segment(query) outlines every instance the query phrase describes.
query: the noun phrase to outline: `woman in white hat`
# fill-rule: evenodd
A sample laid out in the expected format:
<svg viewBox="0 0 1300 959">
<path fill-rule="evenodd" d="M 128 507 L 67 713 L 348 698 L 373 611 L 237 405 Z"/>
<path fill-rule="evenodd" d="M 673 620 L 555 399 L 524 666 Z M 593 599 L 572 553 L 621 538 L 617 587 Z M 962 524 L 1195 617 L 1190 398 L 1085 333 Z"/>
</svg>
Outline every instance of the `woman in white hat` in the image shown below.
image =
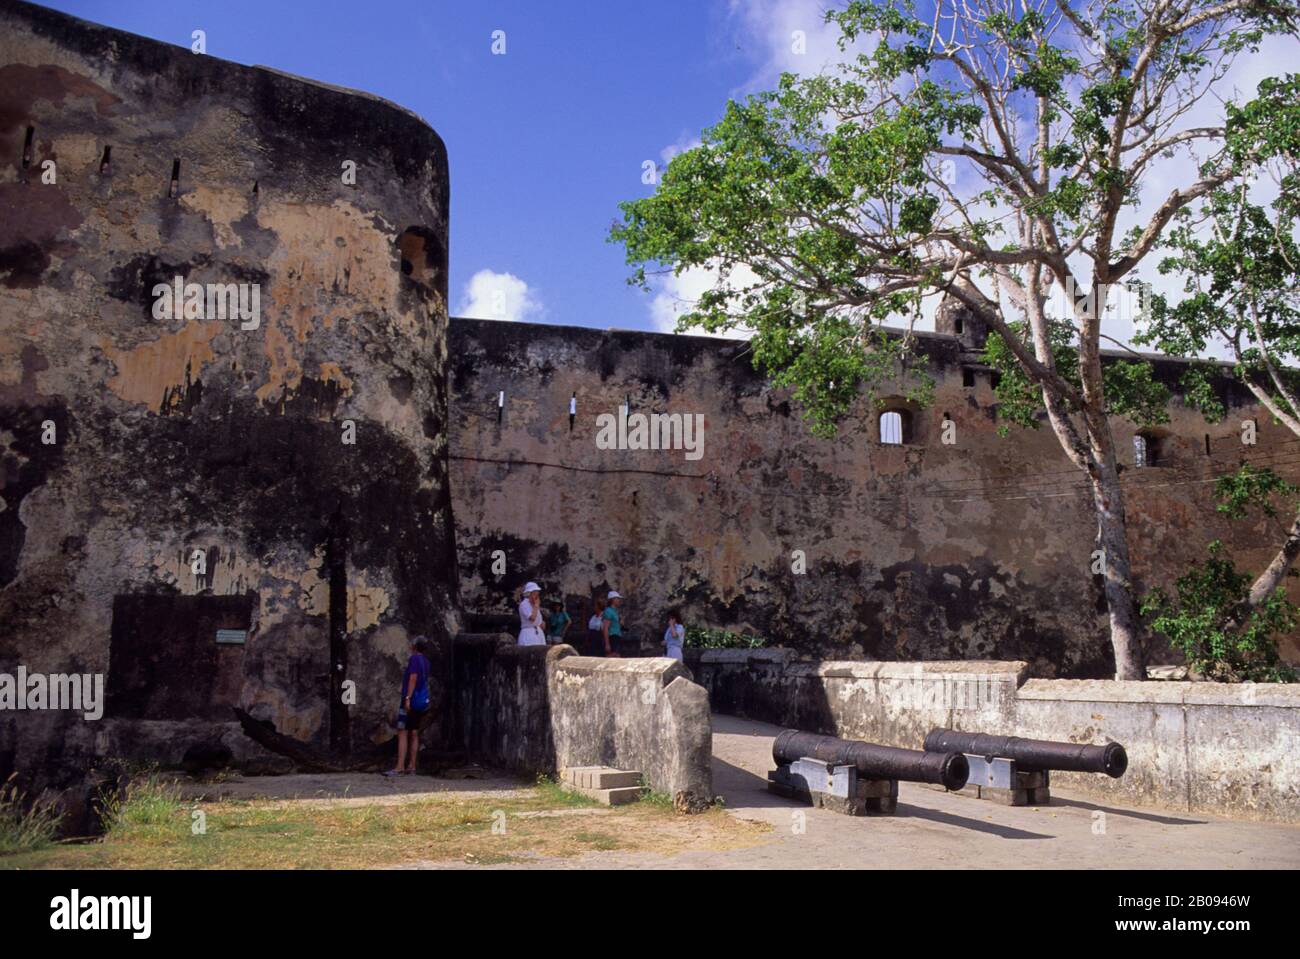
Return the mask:
<svg viewBox="0 0 1300 959">
<path fill-rule="evenodd" d="M 519 646 L 547 645 L 542 625 L 542 617 L 540 597 L 540 587 L 534 582 L 529 581 L 522 589 L 523 596 L 519 606 L 519 612 L 521 628 L 518 639 Z"/>
</svg>

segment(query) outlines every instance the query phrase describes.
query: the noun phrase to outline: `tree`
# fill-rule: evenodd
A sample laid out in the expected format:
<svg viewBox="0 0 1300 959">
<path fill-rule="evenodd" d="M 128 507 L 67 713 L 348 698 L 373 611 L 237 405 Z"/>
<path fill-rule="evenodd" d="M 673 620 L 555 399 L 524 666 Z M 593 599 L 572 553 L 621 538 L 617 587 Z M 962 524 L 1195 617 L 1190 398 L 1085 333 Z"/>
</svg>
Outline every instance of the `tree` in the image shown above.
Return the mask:
<svg viewBox="0 0 1300 959">
<path fill-rule="evenodd" d="M 719 280 L 680 321 L 680 328 L 751 329 L 754 362 L 778 385 L 790 386 L 818 432 L 830 432 L 851 404 L 905 367 L 914 340 L 881 331 L 889 318 L 919 317 L 925 297 L 952 296 L 990 329 L 1038 399 L 1066 456 L 1090 481 L 1105 569 L 1104 586 L 1118 678 L 1145 678 L 1118 466 L 1108 415 L 1149 412 L 1153 394 L 1130 374 L 1139 394 L 1114 398 L 1115 378 L 1103 369 L 1101 320 L 1111 291 L 1134 278 L 1178 211 L 1226 184 L 1266 148 L 1256 141 L 1229 150 L 1224 127 L 1193 126 L 1187 117 L 1234 60 L 1270 33 L 1295 34 L 1295 3 L 1266 0 L 1118 0 L 1085 4 L 1056 0 L 938 0 L 924 17 L 910 3 L 857 0 L 830 14 L 846 43 L 875 43 L 833 72 L 809 78 L 783 74 L 776 89 L 727 105 L 721 121 L 703 134 L 701 146 L 673 157 L 654 196 L 621 204 L 624 217 L 610 236 L 625 245 L 634 283 L 648 285 L 647 269 L 715 269 Z M 1154 161 L 1195 145 L 1217 151 L 1193 179 L 1145 208 L 1140 191 Z M 1268 128 L 1268 110 L 1257 110 L 1256 137 Z M 1068 371 L 1061 363 L 1062 347 L 1076 358 Z"/>
<path fill-rule="evenodd" d="M 1143 602 L 1143 613 L 1151 617 L 1153 628 L 1169 637 L 1172 646 L 1181 650 L 1189 667 L 1208 679 L 1219 681 L 1294 682 L 1296 672 L 1280 660 L 1273 634 L 1287 632 L 1297 625 L 1296 609 L 1280 590 L 1259 603 L 1249 602 L 1250 576 L 1240 573 L 1218 540 L 1209 543 L 1207 560 L 1178 578 L 1175 584 L 1176 600 L 1157 588 Z"/>
<path fill-rule="evenodd" d="M 1164 296 L 1153 296 L 1149 324 L 1138 340 L 1165 351 L 1201 356 L 1211 345 L 1226 345 L 1234 360 L 1234 373 L 1273 416 L 1300 439 L 1300 378 L 1292 367 L 1300 356 L 1300 246 L 1296 241 L 1296 218 L 1300 208 L 1300 76 L 1264 80 L 1259 99 L 1240 110 L 1229 104 L 1226 154 L 1240 167 L 1233 179 L 1208 194 L 1195 211 L 1188 206 L 1178 213 L 1163 245 L 1170 254 L 1158 264 L 1162 274 L 1184 277 L 1184 297 L 1174 304 Z M 1257 607 L 1270 601 L 1300 554 L 1300 511 L 1293 509 L 1294 519 L 1284 533 L 1277 553 L 1248 590 L 1248 604 Z M 1257 172 L 1268 172 L 1278 195 L 1268 204 L 1255 199 Z M 1258 488 L 1258 475 L 1244 464 L 1236 480 L 1239 490 Z M 1212 393 L 1202 390 L 1190 393 L 1210 409 L 1218 404 Z"/>
<path fill-rule="evenodd" d="M 1151 619 L 1152 628 L 1168 637 L 1172 645 L 1183 652 L 1187 664 L 1210 680 L 1235 681 L 1291 682 L 1296 680 L 1296 672 L 1280 660 L 1274 634 L 1290 631 L 1300 622 L 1299 610 L 1287 600 L 1280 578 L 1297 573 L 1286 569 L 1271 590 L 1257 597 L 1250 576 L 1240 572 L 1219 540 L 1209 543 L 1207 559 L 1176 580 L 1174 599 L 1161 589 L 1154 590 L 1143 599 L 1142 613 Z M 1270 468 L 1243 464 L 1238 472 L 1222 477 L 1216 482 L 1217 510 L 1237 520 L 1256 510 L 1275 523 L 1279 515 L 1275 500 L 1279 498 L 1288 503 L 1290 512 L 1300 509 L 1300 487 L 1282 478 Z"/>
</svg>

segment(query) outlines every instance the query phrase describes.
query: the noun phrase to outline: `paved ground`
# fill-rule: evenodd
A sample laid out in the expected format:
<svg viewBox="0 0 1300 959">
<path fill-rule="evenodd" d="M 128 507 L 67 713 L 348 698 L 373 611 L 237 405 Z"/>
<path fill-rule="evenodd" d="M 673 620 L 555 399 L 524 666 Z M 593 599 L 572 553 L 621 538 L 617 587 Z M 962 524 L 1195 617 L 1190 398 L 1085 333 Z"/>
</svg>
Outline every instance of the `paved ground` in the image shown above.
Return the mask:
<svg viewBox="0 0 1300 959">
<path fill-rule="evenodd" d="M 572 859 L 543 859 L 502 868 L 822 868 L 1206 868 L 1215 869 L 1300 868 L 1300 827 L 1229 821 L 1206 815 L 1173 813 L 1100 804 L 1054 788 L 1050 807 L 1009 807 L 902 783 L 896 816 L 854 818 L 814 809 L 774 796 L 766 791 L 766 772 L 773 767 L 770 745 L 778 727 L 729 717 L 714 716 L 714 785 L 733 815 L 772 825 L 771 839 L 753 847 L 724 851 L 698 850 L 670 857 L 616 852 L 591 853 Z M 1105 834 L 1094 833 L 1097 811 L 1104 813 Z"/>
</svg>

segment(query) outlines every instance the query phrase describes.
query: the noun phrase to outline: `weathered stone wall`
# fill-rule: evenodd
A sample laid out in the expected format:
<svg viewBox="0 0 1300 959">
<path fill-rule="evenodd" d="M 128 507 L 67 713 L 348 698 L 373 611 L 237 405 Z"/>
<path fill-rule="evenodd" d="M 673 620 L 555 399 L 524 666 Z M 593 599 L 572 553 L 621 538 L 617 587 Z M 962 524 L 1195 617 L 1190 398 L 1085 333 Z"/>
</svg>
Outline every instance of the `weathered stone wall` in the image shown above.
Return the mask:
<svg viewBox="0 0 1300 959">
<path fill-rule="evenodd" d="M 567 646 L 517 646 L 506 636 L 457 636 L 452 645 L 452 674 L 448 739 L 453 746 L 466 750 L 474 759 L 524 773 L 553 773 L 557 769 L 551 714 L 551 698 L 548 682 L 550 667 L 557 658 L 572 652 Z"/>
<path fill-rule="evenodd" d="M 526 773 L 553 773 L 567 767 L 600 765 L 639 771 L 648 787 L 674 797 L 684 808 L 696 810 L 711 802 L 711 720 L 708 697 L 680 663 L 666 658 L 606 659 L 577 656 L 571 646 L 516 646 L 508 636 L 466 636 L 459 636 L 452 642 L 453 672 L 450 741 L 478 759 Z"/>
<path fill-rule="evenodd" d="M 0 520 L 0 671 L 106 673 L 112 734 L 69 713 L 0 713 L 0 770 L 75 767 L 93 753 L 131 744 L 130 723 L 174 723 L 173 754 L 198 737 L 230 736 L 231 705 L 242 706 L 294 737 L 341 747 L 387 736 L 408 638 L 419 631 L 446 640 L 455 598 L 455 567 L 446 460 L 447 157 L 439 136 L 415 115 L 374 97 L 204 56 L 20 3 L 0 7 Z M 260 321 L 155 313 L 156 287 L 180 277 L 187 283 L 249 284 L 260 292 Z M 245 646 L 215 646 L 216 629 L 247 629 Z M 357 684 L 355 706 L 341 706 L 344 681 Z M 192 566 L 196 549 L 205 556 L 201 575 Z"/>
<path fill-rule="evenodd" d="M 715 711 L 856 739 L 920 750 L 927 733 L 937 727 L 1076 743 L 1121 742 L 1129 755 L 1129 766 L 1122 778 L 1054 771 L 1052 782 L 1096 798 L 1259 820 L 1300 822 L 1300 686 L 1293 684 L 1231 684 L 1192 682 L 1138 682 L 1027 679 L 1024 662 L 795 662 L 791 650 L 755 651 L 726 650 L 692 653 L 691 664 Z"/>
<path fill-rule="evenodd" d="M 672 797 L 681 808 L 696 810 L 711 802 L 711 717 L 707 695 L 679 662 L 665 658 L 612 659 L 574 656 L 557 660 L 551 679 L 551 716 L 557 767 L 605 766 L 640 771 L 647 785 Z"/>
<path fill-rule="evenodd" d="M 1096 522 L 1084 479 L 1065 459 L 1049 427 L 1001 435 L 990 377 L 974 351 L 970 333 L 921 335 L 923 365 L 936 382 L 933 402 L 924 409 L 894 404 L 910 414 L 911 435 L 903 445 L 881 444 L 877 413 L 863 400 L 832 441 L 815 438 L 784 391 L 770 389 L 752 368 L 744 343 L 697 337 L 453 319 L 450 333 L 452 372 L 451 470 L 463 599 L 468 610 L 510 612 L 512 591 L 529 578 L 566 597 L 577 624 L 586 624 L 591 593 L 615 586 L 625 595 L 624 616 L 644 639 L 659 641 L 670 606 L 680 605 L 689 623 L 756 631 L 803 654 L 852 659 L 1014 659 L 1027 661 L 1033 676 L 1096 677 L 1114 675 L 1100 578 L 1090 575 Z M 1112 425 L 1122 455 L 1131 546 L 1140 588 L 1168 583 L 1221 537 L 1244 569 L 1262 568 L 1281 538 L 1266 524 L 1227 521 L 1213 511 L 1212 480 L 1243 457 L 1269 463 L 1295 438 L 1258 411 L 1245 392 L 1225 378 L 1217 385 L 1230 416 L 1214 426 L 1176 398 L 1158 437 L 1158 465 L 1132 469 L 1134 426 L 1117 418 Z M 598 450 L 596 417 L 629 401 L 634 412 L 703 413 L 705 425 L 703 457 L 693 461 L 682 451 Z M 1258 423 L 1258 446 L 1242 447 L 1239 424 L 1250 417 Z M 1156 375 L 1174 388 L 1184 364 L 1159 361 Z M 956 424 L 955 445 L 940 441 L 944 418 Z M 807 555 L 807 575 L 792 572 L 795 549 Z M 1173 662 L 1169 649 L 1155 646 L 1152 662 Z M 1289 658 L 1300 660 L 1295 636 L 1283 644 Z M 507 572 L 497 576 L 493 553 L 503 553 Z M 576 393 L 577 413 L 571 429 L 568 403 Z"/>
</svg>

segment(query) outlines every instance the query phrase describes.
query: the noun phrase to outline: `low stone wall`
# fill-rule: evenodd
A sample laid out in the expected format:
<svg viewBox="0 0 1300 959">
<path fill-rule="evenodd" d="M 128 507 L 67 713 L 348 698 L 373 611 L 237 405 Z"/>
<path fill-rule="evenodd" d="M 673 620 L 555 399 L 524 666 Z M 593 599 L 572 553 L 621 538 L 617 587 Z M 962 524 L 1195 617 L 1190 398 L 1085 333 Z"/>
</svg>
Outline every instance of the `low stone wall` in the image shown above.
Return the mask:
<svg viewBox="0 0 1300 959">
<path fill-rule="evenodd" d="M 551 675 L 551 718 L 558 766 L 563 767 L 598 765 L 641 770 L 647 785 L 673 797 L 677 804 L 697 808 L 711 801 L 711 720 L 707 692 L 693 681 L 681 662 L 665 658 L 610 659 L 575 656 L 558 659 Z"/>
<path fill-rule="evenodd" d="M 476 760 L 526 773 L 553 773 L 556 769 L 554 741 L 552 736 L 548 674 L 552 662 L 569 647 L 517 646 L 506 637 L 459 637 L 453 641 L 452 670 L 453 680 L 448 703 L 450 710 L 447 725 L 452 746 L 465 749 Z"/>
<path fill-rule="evenodd" d="M 640 771 L 648 788 L 671 795 L 679 808 L 697 810 L 711 802 L 711 726 L 708 696 L 681 663 L 666 658 L 604 659 L 578 656 L 570 646 L 520 647 L 507 637 L 461 637 L 453 641 L 451 713 L 447 724 L 452 742 L 480 760 L 524 772 L 553 773 L 564 767 L 600 765 Z"/>
<path fill-rule="evenodd" d="M 788 649 L 687 651 L 687 660 L 709 695 L 713 710 L 793 727 L 910 748 L 921 748 L 926 733 L 936 727 L 1081 743 L 1121 742 L 1129 754 L 1128 772 L 1118 781 L 1102 775 L 1053 773 L 1053 782 L 1096 798 L 1253 819 L 1300 823 L 1300 684 L 1240 684 L 1028 679 L 1025 662 L 796 662 Z"/>
</svg>

